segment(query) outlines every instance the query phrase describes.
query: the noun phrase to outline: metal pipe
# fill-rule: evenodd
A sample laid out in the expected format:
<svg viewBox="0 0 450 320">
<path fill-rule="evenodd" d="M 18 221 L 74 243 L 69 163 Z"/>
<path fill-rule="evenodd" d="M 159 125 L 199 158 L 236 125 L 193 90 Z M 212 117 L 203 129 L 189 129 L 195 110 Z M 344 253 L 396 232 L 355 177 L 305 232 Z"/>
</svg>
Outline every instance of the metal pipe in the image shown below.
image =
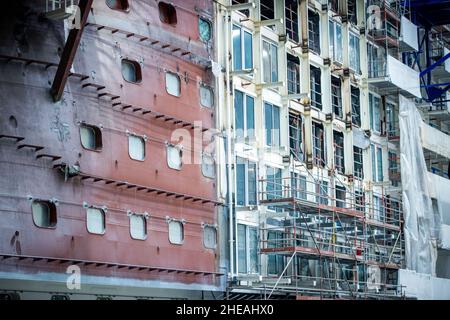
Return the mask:
<svg viewBox="0 0 450 320">
<path fill-rule="evenodd" d="M 230 275 L 233 279 L 235 275 L 234 270 L 235 270 L 234 265 L 235 265 L 233 248 L 235 243 L 234 238 L 233 208 L 232 193 L 231 187 L 232 185 L 232 173 L 231 166 L 232 162 L 232 158 L 231 127 L 231 101 L 230 97 L 231 93 L 230 86 L 230 61 L 229 63 L 230 39 L 231 36 L 230 31 L 230 21 L 231 17 L 227 9 L 226 11 L 225 18 L 225 55 L 226 83 L 226 93 L 227 125 L 226 129 L 227 145 L 227 190 L 227 194 L 229 222 L 229 231 L 230 265 Z"/>
</svg>

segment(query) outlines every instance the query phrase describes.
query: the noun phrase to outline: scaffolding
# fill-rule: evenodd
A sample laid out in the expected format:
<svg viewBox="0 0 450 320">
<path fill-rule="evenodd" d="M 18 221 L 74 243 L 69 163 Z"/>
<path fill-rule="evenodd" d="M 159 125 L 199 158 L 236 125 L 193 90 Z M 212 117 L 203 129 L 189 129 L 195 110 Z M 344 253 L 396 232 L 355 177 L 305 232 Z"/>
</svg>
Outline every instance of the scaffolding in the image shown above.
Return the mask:
<svg viewBox="0 0 450 320">
<path fill-rule="evenodd" d="M 281 292 L 293 294 L 299 298 L 309 296 L 323 298 L 401 298 L 402 290 L 396 283 L 396 270 L 403 266 L 403 244 L 401 228 L 401 201 L 388 196 L 371 192 L 356 194 L 345 190 L 343 198 L 337 195 L 343 191 L 331 184 L 325 188 L 321 178 L 299 183 L 294 180 L 299 178 L 294 176 L 277 182 L 260 179 L 260 205 L 269 207 L 262 222 L 260 252 L 269 261 L 283 262 L 284 269 L 277 276 L 268 276 L 267 280 L 271 279 L 276 281 L 266 298 L 270 298 L 272 294 Z M 267 236 L 275 232 L 279 235 L 275 237 Z"/>
</svg>

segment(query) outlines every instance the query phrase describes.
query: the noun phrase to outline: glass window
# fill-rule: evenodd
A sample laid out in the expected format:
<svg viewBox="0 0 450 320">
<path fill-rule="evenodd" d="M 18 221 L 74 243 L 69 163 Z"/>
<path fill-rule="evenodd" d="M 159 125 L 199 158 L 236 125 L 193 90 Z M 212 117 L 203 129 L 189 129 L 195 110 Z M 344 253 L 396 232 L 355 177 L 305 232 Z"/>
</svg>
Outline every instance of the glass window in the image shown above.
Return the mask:
<svg viewBox="0 0 450 320">
<path fill-rule="evenodd" d="M 377 147 L 377 177 L 379 182 L 382 182 L 384 178 L 383 177 L 383 159 L 382 149 L 379 147 Z"/>
<path fill-rule="evenodd" d="M 236 200 L 238 206 L 256 205 L 257 200 L 257 192 L 256 163 L 240 157 L 236 157 Z"/>
<path fill-rule="evenodd" d="M 343 133 L 341 132 L 333 131 L 333 135 L 335 154 L 335 167 L 338 172 L 342 174 L 346 173 L 345 172 L 345 168 L 344 149 L 344 140 Z"/>
<path fill-rule="evenodd" d="M 143 161 L 145 158 L 145 141 L 142 137 L 134 135 L 129 135 L 128 137 L 129 151 L 129 156 L 134 160 Z"/>
<path fill-rule="evenodd" d="M 213 156 L 209 154 L 203 153 L 202 158 L 202 163 L 201 168 L 203 176 L 204 176 L 208 178 L 214 178 L 215 176 L 215 163 L 214 158 Z"/>
<path fill-rule="evenodd" d="M 312 11 L 308 11 L 308 21 L 309 43 L 309 49 L 318 54 L 320 54 L 320 18 L 318 14 Z"/>
<path fill-rule="evenodd" d="M 214 105 L 214 94 L 212 88 L 202 85 L 200 87 L 200 102 L 203 107 L 212 108 Z"/>
<path fill-rule="evenodd" d="M 356 178 L 363 179 L 363 153 L 362 148 L 360 148 L 355 146 L 353 147 L 354 161 L 354 175 Z"/>
<path fill-rule="evenodd" d="M 294 154 L 296 161 L 304 161 L 303 152 L 303 127 L 301 115 L 289 113 L 289 130 L 290 148 L 291 154 Z"/>
<path fill-rule="evenodd" d="M 247 241 L 246 230 L 246 226 L 241 224 L 238 224 L 237 229 L 238 246 L 237 252 L 238 250 L 238 272 L 241 273 L 247 273 Z"/>
<path fill-rule="evenodd" d="M 324 167 L 326 163 L 325 152 L 325 139 L 323 125 L 319 123 L 313 122 L 313 163 L 317 166 Z"/>
<path fill-rule="evenodd" d="M 295 94 L 300 93 L 300 65 L 299 58 L 293 56 L 289 54 L 287 54 L 287 78 L 288 94 Z"/>
<path fill-rule="evenodd" d="M 298 199 L 306 200 L 307 198 L 307 178 L 304 176 L 297 173 L 291 172 L 291 179 L 292 197 L 294 197 Z"/>
<path fill-rule="evenodd" d="M 336 207 L 341 208 L 345 208 L 346 206 L 346 191 L 345 187 L 341 186 L 336 186 L 335 194 L 336 202 Z"/>
<path fill-rule="evenodd" d="M 356 35 L 350 32 L 349 41 L 349 58 L 350 68 L 359 73 L 360 71 L 360 50 L 359 37 Z"/>
<path fill-rule="evenodd" d="M 166 89 L 167 93 L 174 96 L 179 97 L 181 93 L 181 84 L 180 77 L 176 74 L 170 72 L 166 72 Z"/>
<path fill-rule="evenodd" d="M 329 33 L 330 41 L 329 39 L 330 51 L 330 57 L 335 61 L 342 63 L 343 61 L 343 47 L 342 28 L 340 24 L 335 21 L 331 20 L 329 20 Z"/>
<path fill-rule="evenodd" d="M 282 171 L 280 168 L 266 167 L 266 195 L 267 199 L 274 199 L 281 198 L 282 196 Z"/>
<path fill-rule="evenodd" d="M 175 244 L 182 244 L 184 240 L 184 226 L 182 222 L 173 220 L 169 222 L 169 239 L 170 243 Z"/>
<path fill-rule="evenodd" d="M 199 29 L 199 35 L 202 41 L 209 41 L 211 38 L 211 34 L 212 34 L 211 30 L 211 28 L 212 30 L 210 21 L 207 20 L 201 17 L 200 16 L 198 25 Z"/>
<path fill-rule="evenodd" d="M 124 58 L 121 62 L 122 68 L 122 74 L 124 79 L 129 82 L 133 83 L 137 83 L 141 82 L 142 78 L 141 68 L 139 63 L 138 62 L 125 59 Z"/>
<path fill-rule="evenodd" d="M 319 181 L 316 185 L 316 202 L 320 203 L 318 204 L 328 205 L 328 182 L 326 181 Z"/>
<path fill-rule="evenodd" d="M 237 230 L 238 236 L 238 273 L 259 273 L 258 252 L 258 232 L 257 228 L 239 224 Z"/>
<path fill-rule="evenodd" d="M 285 25 L 286 31 L 287 36 L 288 35 L 289 39 L 295 42 L 299 41 L 298 15 L 297 11 L 298 9 L 298 3 L 295 1 L 286 1 L 285 4 L 285 9 L 286 27 Z"/>
<path fill-rule="evenodd" d="M 342 96 L 341 81 L 339 78 L 331 76 L 331 87 L 332 103 L 333 111 L 336 116 L 340 118 L 344 118 L 343 117 Z"/>
<path fill-rule="evenodd" d="M 175 7 L 171 4 L 163 2 L 159 2 L 158 5 L 159 11 L 159 15 L 161 22 L 172 25 L 176 25 L 177 23 L 177 13 Z"/>
<path fill-rule="evenodd" d="M 271 104 L 266 102 L 265 104 L 264 102 L 265 110 L 264 116 L 265 118 L 266 142 L 266 146 L 279 146 L 281 142 L 280 137 L 280 108 Z"/>
<path fill-rule="evenodd" d="M 233 70 L 252 69 L 253 67 L 253 55 L 252 38 L 252 34 L 249 32 L 236 25 L 233 25 L 232 35 L 233 39 Z"/>
<path fill-rule="evenodd" d="M 321 110 L 322 109 L 322 105 L 321 78 L 321 69 L 313 66 L 310 66 L 310 74 L 311 96 L 311 104 L 312 106 Z"/>
<path fill-rule="evenodd" d="M 277 255 L 268 255 L 268 262 L 267 271 L 269 275 L 280 275 L 284 268 L 284 261 L 283 256 Z M 283 247 L 283 236 L 282 232 L 270 230 L 267 234 L 267 247 L 270 248 Z"/>
<path fill-rule="evenodd" d="M 92 207 L 87 209 L 87 228 L 88 232 L 95 234 L 104 234 L 105 232 L 105 213 L 102 209 L 96 208 L 92 208 Z"/>
<path fill-rule="evenodd" d="M 205 226 L 203 230 L 203 241 L 205 248 L 214 249 L 216 248 L 217 242 L 217 231 L 215 227 L 211 226 Z"/>
<path fill-rule="evenodd" d="M 363 212 L 365 211 L 365 203 L 364 194 L 362 191 L 356 190 L 355 193 L 355 202 L 356 208 L 354 208 L 358 211 Z"/>
<path fill-rule="evenodd" d="M 358 88 L 351 86 L 351 97 L 352 117 L 352 123 L 357 126 L 361 128 L 361 118 L 360 97 L 360 91 Z"/>
<path fill-rule="evenodd" d="M 375 145 L 371 144 L 371 150 L 372 170 L 372 177 L 373 181 L 377 182 L 381 182 L 384 180 L 383 173 L 383 165 L 382 160 L 383 156 L 382 149 L 379 147 L 375 147 Z"/>
<path fill-rule="evenodd" d="M 146 217 L 142 215 L 136 214 L 131 214 L 130 217 L 130 233 L 132 238 L 135 239 L 140 240 L 144 240 L 148 237 L 147 236 Z"/>
<path fill-rule="evenodd" d="M 376 133 L 380 133 L 381 131 L 381 114 L 380 116 L 381 108 L 381 98 L 371 93 L 369 93 L 369 105 L 370 119 L 371 129 L 375 131 Z"/>
<path fill-rule="evenodd" d="M 169 168 L 171 168 L 177 170 L 181 170 L 182 164 L 182 150 L 181 146 L 168 144 L 167 147 L 167 161 Z"/>
<path fill-rule="evenodd" d="M 127 11 L 129 8 L 128 0 L 106 0 L 106 3 L 108 7 L 114 10 L 116 10 Z"/>
<path fill-rule="evenodd" d="M 255 123 L 254 114 L 254 98 L 243 93 L 241 91 L 235 90 L 234 102 L 235 112 L 235 133 L 237 138 L 252 137 L 254 136 Z"/>
<path fill-rule="evenodd" d="M 81 143 L 84 148 L 90 150 L 101 150 L 102 148 L 102 135 L 101 130 L 97 127 L 89 125 L 82 124 L 81 126 L 80 124 L 80 133 Z"/>
<path fill-rule="evenodd" d="M 276 45 L 263 40 L 263 81 L 267 83 L 273 83 L 278 81 L 278 49 Z"/>
<path fill-rule="evenodd" d="M 52 203 L 48 201 L 34 200 L 32 203 L 32 214 L 33 220 L 36 226 L 43 228 L 52 228 L 56 227 L 57 221 L 56 210 L 56 206 Z"/>
<path fill-rule="evenodd" d="M 252 273 L 258 273 L 259 269 L 258 260 L 258 233 L 256 228 L 252 227 L 248 227 L 249 247 L 249 264 L 250 268 L 249 272 Z"/>
</svg>

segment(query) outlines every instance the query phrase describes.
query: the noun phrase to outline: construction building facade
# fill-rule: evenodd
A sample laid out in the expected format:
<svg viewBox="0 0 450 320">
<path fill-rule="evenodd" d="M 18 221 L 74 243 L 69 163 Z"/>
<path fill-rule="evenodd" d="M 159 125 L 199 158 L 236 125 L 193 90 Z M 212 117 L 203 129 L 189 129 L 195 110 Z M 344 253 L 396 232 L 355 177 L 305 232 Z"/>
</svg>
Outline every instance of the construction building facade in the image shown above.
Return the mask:
<svg viewBox="0 0 450 320">
<path fill-rule="evenodd" d="M 367 0 L 209 0 L 170 1 L 118 0 L 41 1 L 19 0 L 1 12 L 0 63 L 0 201 L 0 297 L 7 299 L 364 299 L 450 299 L 450 22 L 447 2 Z"/>
<path fill-rule="evenodd" d="M 219 61 L 226 69 L 220 92 L 226 92 L 219 113 L 220 125 L 228 130 L 230 140 L 228 174 L 230 187 L 228 191 L 230 262 L 228 297 L 232 298 L 363 299 L 432 298 L 448 297 L 448 281 L 435 277 L 448 278 L 448 228 L 448 201 L 437 194 L 448 193 L 448 122 L 448 56 L 449 24 L 436 7 L 425 10 L 422 1 L 289 1 L 256 0 L 252 1 L 222 1 L 216 20 L 222 21 L 217 50 L 223 53 Z M 421 132 L 408 131 L 410 113 L 418 108 L 424 121 L 416 122 Z M 429 14 L 433 10 L 433 24 L 419 16 Z M 405 139 L 401 134 L 402 104 L 404 109 L 403 129 L 407 132 Z M 421 294 L 418 282 L 426 289 Z M 433 278 L 424 280 L 423 273 Z"/>
</svg>

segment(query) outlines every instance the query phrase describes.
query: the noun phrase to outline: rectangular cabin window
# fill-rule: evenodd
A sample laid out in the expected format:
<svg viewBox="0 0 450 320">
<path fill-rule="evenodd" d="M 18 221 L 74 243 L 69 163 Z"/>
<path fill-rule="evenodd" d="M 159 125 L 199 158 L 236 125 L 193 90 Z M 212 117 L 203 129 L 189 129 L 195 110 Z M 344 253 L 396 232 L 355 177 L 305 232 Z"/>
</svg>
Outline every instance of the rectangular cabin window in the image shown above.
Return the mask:
<svg viewBox="0 0 450 320">
<path fill-rule="evenodd" d="M 233 70 L 253 69 L 253 54 L 252 33 L 248 31 L 237 25 L 233 25 L 232 35 L 233 57 Z"/>
<path fill-rule="evenodd" d="M 142 81 L 142 73 L 140 64 L 136 61 L 134 61 L 126 59 L 122 59 L 121 63 L 122 69 L 122 75 L 125 81 L 133 83 L 138 83 Z"/>
<path fill-rule="evenodd" d="M 139 136 L 133 135 L 129 135 L 128 138 L 129 154 L 130 158 L 134 160 L 143 161 L 145 158 L 145 142 L 144 138 Z"/>
<path fill-rule="evenodd" d="M 315 122 L 313 122 L 313 162 L 315 165 L 320 167 L 324 167 L 326 163 L 325 158 L 325 141 L 323 125 Z"/>
<path fill-rule="evenodd" d="M 357 211 L 364 212 L 365 210 L 365 199 L 364 194 L 362 191 L 356 190 L 355 193 L 355 208 Z"/>
<path fill-rule="evenodd" d="M 293 153 L 295 160 L 300 161 L 304 160 L 303 154 L 304 156 L 303 149 L 303 125 L 301 116 L 297 114 L 289 113 L 289 130 L 290 150 L 292 155 Z"/>
<path fill-rule="evenodd" d="M 80 136 L 82 147 L 88 150 L 100 151 L 102 148 L 102 133 L 99 127 L 83 124 L 81 125 L 80 126 Z"/>
<path fill-rule="evenodd" d="M 211 226 L 204 226 L 203 233 L 203 243 L 205 248 L 211 249 L 215 249 L 217 245 L 217 231 L 215 227 Z"/>
<path fill-rule="evenodd" d="M 306 200 L 307 198 L 307 178 L 304 176 L 294 172 L 291 172 L 291 186 L 292 192 L 291 196 L 296 198 L 299 199 Z"/>
<path fill-rule="evenodd" d="M 331 76 L 331 87 L 332 105 L 333 111 L 336 116 L 337 117 L 342 119 L 343 117 L 342 93 L 342 88 L 341 81 L 339 78 Z"/>
<path fill-rule="evenodd" d="M 202 175 L 205 177 L 213 179 L 215 176 L 215 163 L 214 158 L 213 156 L 209 154 L 203 153 L 202 158 L 202 162 L 201 167 Z"/>
<path fill-rule="evenodd" d="M 130 234 L 133 239 L 140 240 L 145 240 L 147 237 L 147 225 L 146 218 L 144 215 L 136 214 L 131 214 L 130 217 Z"/>
<path fill-rule="evenodd" d="M 202 106 L 208 108 L 212 108 L 214 105 L 214 96 L 213 89 L 207 86 L 203 85 L 201 85 L 200 88 L 200 102 Z"/>
<path fill-rule="evenodd" d="M 359 179 L 363 179 L 364 175 L 363 174 L 363 153 L 362 148 L 360 148 L 355 146 L 353 147 L 354 163 L 354 176 Z"/>
<path fill-rule="evenodd" d="M 270 42 L 263 40 L 263 58 L 262 56 L 263 64 L 263 81 L 266 83 L 273 83 L 278 81 L 278 47 L 274 44 Z"/>
<path fill-rule="evenodd" d="M 316 184 L 316 202 L 323 205 L 328 205 L 328 197 L 329 199 L 328 191 L 328 183 L 329 182 L 321 180 L 323 181 L 318 181 Z"/>
<path fill-rule="evenodd" d="M 343 132 L 333 131 L 333 135 L 335 155 L 335 167 L 338 172 L 342 174 L 346 173 L 345 172 L 345 169 L 344 164 L 345 166 L 344 155 L 344 141 Z"/>
<path fill-rule="evenodd" d="M 267 166 L 266 169 L 266 194 L 267 200 L 274 199 L 280 199 L 282 196 L 283 187 L 282 184 L 283 183 L 282 178 L 282 171 L 280 168 L 276 168 Z"/>
<path fill-rule="evenodd" d="M 291 41 L 295 42 L 299 42 L 299 37 L 298 14 L 298 2 L 295 0 L 286 0 L 285 3 L 285 15 L 286 27 L 285 25 L 286 33 Z"/>
<path fill-rule="evenodd" d="M 169 222 L 169 240 L 171 244 L 176 244 L 181 245 L 184 241 L 184 226 L 182 222 L 173 220 Z"/>
<path fill-rule="evenodd" d="M 267 146 L 280 146 L 281 141 L 280 136 L 280 108 L 276 106 L 266 102 L 264 104 L 264 112 L 266 136 L 266 142 L 265 140 Z"/>
<path fill-rule="evenodd" d="M 254 274 L 259 272 L 258 255 L 258 232 L 257 228 L 241 224 L 238 224 L 237 232 L 238 234 L 238 272 L 244 274 Z"/>
<path fill-rule="evenodd" d="M 57 216 L 56 207 L 54 203 L 48 201 L 40 200 L 33 200 L 32 205 L 32 216 L 34 224 L 38 227 L 43 228 L 55 228 L 57 223 Z"/>
<path fill-rule="evenodd" d="M 351 69 L 358 73 L 360 72 L 360 46 L 359 39 L 358 35 L 355 34 L 351 32 L 349 34 L 349 65 Z"/>
<path fill-rule="evenodd" d="M 242 91 L 235 90 L 234 95 L 235 122 L 235 133 L 237 138 L 241 138 L 254 137 L 255 131 L 254 103 L 254 98 L 241 92 Z"/>
<path fill-rule="evenodd" d="M 284 257 L 280 255 L 269 255 L 268 258 L 267 273 L 270 275 L 274 275 L 279 276 L 283 272 L 284 268 Z M 285 242 L 283 238 L 283 233 L 280 231 L 274 231 L 272 230 L 267 232 L 267 248 L 278 248 L 283 247 Z"/>
<path fill-rule="evenodd" d="M 92 207 L 87 209 L 87 229 L 89 233 L 98 234 L 103 235 L 105 232 L 105 214 L 104 210 L 98 208 L 94 208 Z"/>
<path fill-rule="evenodd" d="M 336 206 L 336 207 L 341 208 L 345 208 L 346 206 L 346 191 L 345 187 L 341 186 L 336 186 L 335 190 Z"/>
<path fill-rule="evenodd" d="M 181 170 L 182 164 L 182 146 L 178 145 L 174 145 L 168 144 L 166 148 L 167 156 L 167 163 L 170 169 Z"/>
<path fill-rule="evenodd" d="M 299 58 L 293 56 L 289 54 L 287 54 L 287 78 L 288 94 L 296 94 L 300 93 L 300 65 Z"/>
<path fill-rule="evenodd" d="M 180 78 L 177 74 L 169 72 L 166 72 L 166 90 L 168 94 L 174 96 L 179 97 L 181 93 L 181 82 Z"/>
<path fill-rule="evenodd" d="M 311 96 L 311 106 L 312 106 L 321 110 L 322 110 L 322 94 L 321 87 L 322 89 L 321 82 L 321 69 L 313 66 L 310 66 L 310 74 Z"/>
<path fill-rule="evenodd" d="M 342 27 L 339 23 L 333 20 L 329 20 L 329 36 L 330 56 L 333 60 L 338 62 L 341 63 L 343 62 L 343 46 Z"/>
<path fill-rule="evenodd" d="M 352 124 L 356 126 L 361 127 L 361 117 L 360 96 L 360 92 L 359 88 L 352 86 L 351 87 L 351 97 L 352 117 Z"/>
<path fill-rule="evenodd" d="M 381 124 L 381 98 L 373 93 L 369 93 L 369 107 L 370 123 L 370 127 L 375 133 L 380 134 L 381 132 L 382 125 Z"/>
<path fill-rule="evenodd" d="M 257 184 L 256 163 L 240 157 L 236 157 L 236 201 L 238 206 L 256 205 L 257 199 Z"/>
<path fill-rule="evenodd" d="M 377 146 L 377 147 L 373 144 L 371 144 L 371 150 L 372 170 L 372 178 L 374 182 L 381 182 L 384 180 L 383 173 L 383 160 L 382 162 L 383 155 L 382 150 L 381 148 Z"/>
<path fill-rule="evenodd" d="M 320 18 L 319 14 L 316 13 L 310 10 L 309 9 L 308 16 L 308 21 L 309 43 L 309 49 L 311 50 L 315 53 L 320 55 Z"/>
</svg>

